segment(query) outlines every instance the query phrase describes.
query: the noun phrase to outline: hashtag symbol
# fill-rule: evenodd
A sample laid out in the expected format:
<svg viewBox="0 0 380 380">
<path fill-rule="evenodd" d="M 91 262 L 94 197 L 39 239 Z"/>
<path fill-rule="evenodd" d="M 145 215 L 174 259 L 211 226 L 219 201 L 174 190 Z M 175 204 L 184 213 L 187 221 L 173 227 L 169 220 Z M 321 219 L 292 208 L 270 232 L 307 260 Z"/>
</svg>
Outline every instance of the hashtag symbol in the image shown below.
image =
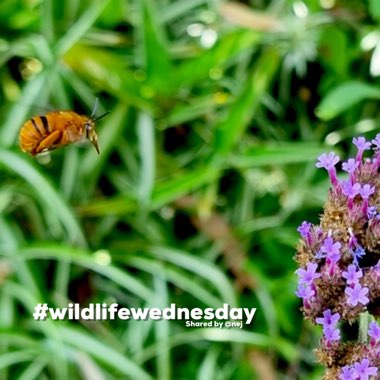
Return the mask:
<svg viewBox="0 0 380 380">
<path fill-rule="evenodd" d="M 46 303 L 39 303 L 35 306 L 34 310 L 33 317 L 35 320 L 42 320 L 46 319 L 48 310 L 48 304 Z"/>
</svg>

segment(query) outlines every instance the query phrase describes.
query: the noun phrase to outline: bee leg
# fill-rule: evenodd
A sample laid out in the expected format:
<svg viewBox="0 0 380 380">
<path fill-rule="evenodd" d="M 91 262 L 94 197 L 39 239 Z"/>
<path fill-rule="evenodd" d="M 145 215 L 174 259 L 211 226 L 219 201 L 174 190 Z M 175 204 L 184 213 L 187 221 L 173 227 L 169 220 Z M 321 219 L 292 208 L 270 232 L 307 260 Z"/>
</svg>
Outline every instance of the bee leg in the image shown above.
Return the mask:
<svg viewBox="0 0 380 380">
<path fill-rule="evenodd" d="M 62 135 L 62 131 L 60 130 L 56 130 L 51 133 L 39 143 L 39 144 L 35 149 L 35 154 L 41 153 L 44 150 L 50 150 L 55 148 L 54 144 L 55 144 L 61 140 Z"/>
</svg>

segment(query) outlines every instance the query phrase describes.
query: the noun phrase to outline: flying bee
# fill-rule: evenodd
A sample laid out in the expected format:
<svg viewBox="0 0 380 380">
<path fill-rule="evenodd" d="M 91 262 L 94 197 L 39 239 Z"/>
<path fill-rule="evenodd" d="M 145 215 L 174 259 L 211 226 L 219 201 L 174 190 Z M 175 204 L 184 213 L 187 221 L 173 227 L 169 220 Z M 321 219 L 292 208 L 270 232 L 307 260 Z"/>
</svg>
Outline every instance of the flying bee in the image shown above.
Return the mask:
<svg viewBox="0 0 380 380">
<path fill-rule="evenodd" d="M 85 138 L 89 139 L 94 146 L 99 155 L 99 150 L 95 128 L 95 122 L 107 115 L 109 111 L 95 118 L 94 116 L 98 105 L 98 99 L 96 99 L 95 105 L 90 116 L 80 115 L 73 111 L 53 111 L 41 116 L 34 116 L 24 124 L 19 133 L 19 141 L 21 150 L 34 156 L 40 153 L 58 148 L 62 146 L 68 145 L 81 140 Z"/>
</svg>

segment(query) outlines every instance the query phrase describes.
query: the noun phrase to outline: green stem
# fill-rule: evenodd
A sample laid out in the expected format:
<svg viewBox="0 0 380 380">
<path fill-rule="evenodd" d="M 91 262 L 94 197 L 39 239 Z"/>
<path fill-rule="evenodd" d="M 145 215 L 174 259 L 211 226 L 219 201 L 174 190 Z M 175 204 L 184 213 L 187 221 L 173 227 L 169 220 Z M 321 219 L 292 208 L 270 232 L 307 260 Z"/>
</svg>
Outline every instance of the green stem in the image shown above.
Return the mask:
<svg viewBox="0 0 380 380">
<path fill-rule="evenodd" d="M 368 329 L 369 323 L 373 321 L 373 317 L 367 312 L 360 314 L 359 325 L 359 334 L 358 338 L 359 342 L 363 343 L 367 343 L 368 339 Z"/>
</svg>

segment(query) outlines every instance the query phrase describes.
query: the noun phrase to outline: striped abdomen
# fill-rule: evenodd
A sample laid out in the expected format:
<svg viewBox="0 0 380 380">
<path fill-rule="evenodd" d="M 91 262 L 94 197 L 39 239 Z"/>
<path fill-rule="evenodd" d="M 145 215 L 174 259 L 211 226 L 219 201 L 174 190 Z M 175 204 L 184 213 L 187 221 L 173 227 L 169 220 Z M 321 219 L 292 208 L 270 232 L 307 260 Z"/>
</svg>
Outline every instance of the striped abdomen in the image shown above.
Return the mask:
<svg viewBox="0 0 380 380">
<path fill-rule="evenodd" d="M 84 127 L 86 123 L 91 122 L 90 118 L 86 116 L 82 116 L 72 111 L 57 111 L 48 113 L 42 116 L 35 116 L 26 122 L 21 129 L 20 134 L 20 146 L 23 151 L 33 155 L 33 156 L 46 150 L 51 150 L 77 141 L 84 137 Z"/>
</svg>

